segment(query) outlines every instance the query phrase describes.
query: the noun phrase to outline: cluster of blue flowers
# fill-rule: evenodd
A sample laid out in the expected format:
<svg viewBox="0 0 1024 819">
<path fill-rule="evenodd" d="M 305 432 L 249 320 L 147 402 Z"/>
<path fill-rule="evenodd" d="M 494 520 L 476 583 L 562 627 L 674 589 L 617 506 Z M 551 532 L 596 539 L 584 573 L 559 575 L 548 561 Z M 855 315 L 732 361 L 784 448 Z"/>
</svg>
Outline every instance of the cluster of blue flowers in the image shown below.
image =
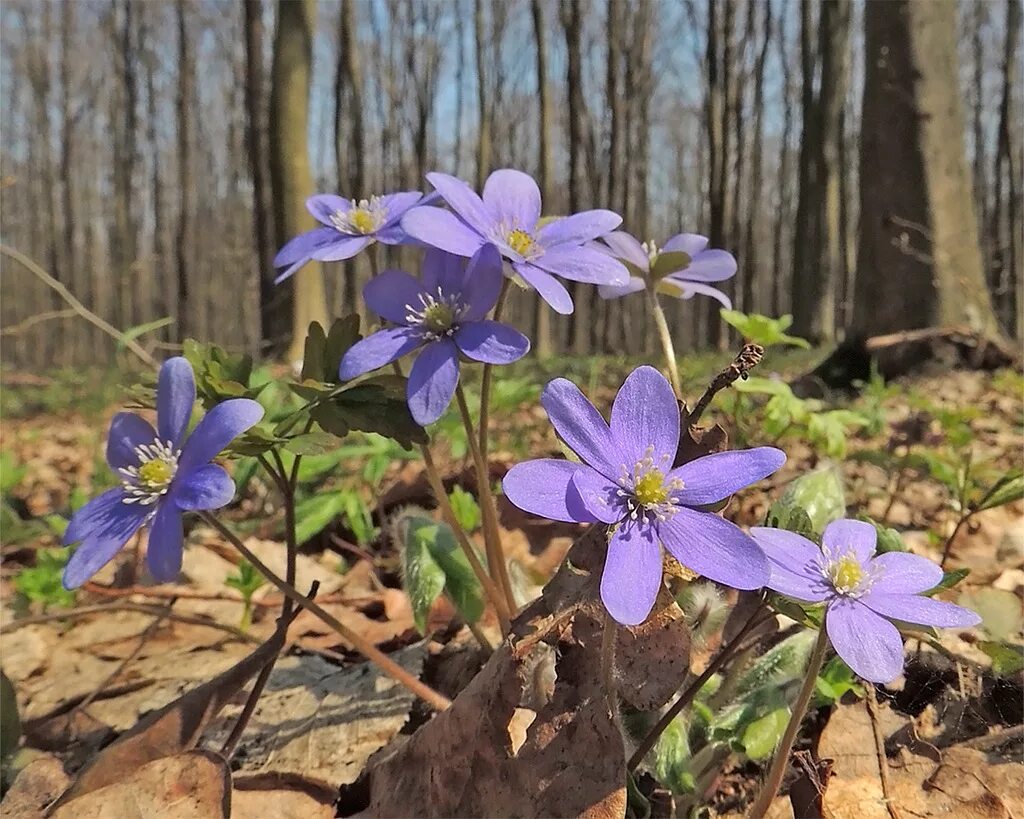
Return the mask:
<svg viewBox="0 0 1024 819">
<path fill-rule="evenodd" d="M 504 493 L 518 508 L 550 519 L 607 526 L 608 550 L 600 586 L 602 600 L 613 619 L 630 626 L 648 618 L 662 583 L 662 546 L 693 572 L 737 589 L 769 588 L 805 603 L 825 604 L 825 627 L 836 652 L 863 678 L 884 683 L 899 675 L 903 664 L 902 638 L 892 620 L 932 626 L 971 626 L 979 621 L 971 611 L 921 595 L 940 582 L 943 572 L 924 558 L 904 553 L 875 556 L 875 527 L 858 521 L 836 521 L 825 531 L 822 548 L 796 534 L 768 528 L 745 532 L 708 509 L 774 472 L 786 461 L 783 451 L 770 447 L 717 453 L 676 466 L 681 429 L 678 400 L 667 380 L 653 367 L 637 368 L 620 388 L 608 422 L 575 385 L 562 378 L 548 383 L 541 400 L 557 433 L 580 460 L 538 459 L 515 465 L 504 479 Z M 321 226 L 290 241 L 273 260 L 282 281 L 307 262 L 347 260 L 375 243 L 426 247 L 419 276 L 387 269 L 365 285 L 364 302 L 387 324 L 350 348 L 341 360 L 339 378 L 349 380 L 418 351 L 407 381 L 407 400 L 413 418 L 423 426 L 439 419 L 454 397 L 463 360 L 501 366 L 526 355 L 531 342 L 517 329 L 490 318 L 507 278 L 533 289 L 558 313 L 572 313 L 573 301 L 562 280 L 594 284 L 605 299 L 642 291 L 684 298 L 706 294 L 729 307 L 729 299 L 712 285 L 736 274 L 736 259 L 696 234 L 678 234 L 659 247 L 618 230 L 622 217 L 608 210 L 593 210 L 545 221 L 537 182 L 523 172 L 505 169 L 490 174 L 480 195 L 460 179 L 441 173 L 427 174 L 436 193 L 405 192 L 355 201 L 332 195 L 315 195 L 306 204 Z M 215 509 L 230 502 L 235 490 L 228 474 L 211 459 L 263 416 L 259 403 L 246 399 L 228 400 L 214 407 L 185 438 L 196 394 L 192 371 L 184 358 L 168 360 L 159 375 L 157 431 L 136 415 L 118 414 L 111 427 L 107 459 L 123 483 L 77 512 L 66 532 L 65 543 L 82 542 L 68 564 L 64 583 L 70 588 L 84 583 L 142 526 L 150 527 L 149 566 L 158 581 L 175 578 L 182 561 L 182 512 Z"/>
</svg>

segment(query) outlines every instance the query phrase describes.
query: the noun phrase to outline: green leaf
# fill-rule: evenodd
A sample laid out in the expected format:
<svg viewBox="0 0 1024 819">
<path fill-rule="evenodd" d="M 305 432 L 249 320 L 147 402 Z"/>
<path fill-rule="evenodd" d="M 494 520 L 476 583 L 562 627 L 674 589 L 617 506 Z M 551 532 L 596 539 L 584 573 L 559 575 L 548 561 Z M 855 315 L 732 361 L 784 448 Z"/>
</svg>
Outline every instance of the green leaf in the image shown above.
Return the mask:
<svg viewBox="0 0 1024 819">
<path fill-rule="evenodd" d="M 431 554 L 430 543 L 436 536 L 440 525 L 428 518 L 417 518 L 408 521 L 402 545 L 403 580 L 406 592 L 410 600 L 416 625 L 421 634 L 426 634 L 427 618 L 432 605 L 444 590 L 446 580 L 444 572 Z"/>
<path fill-rule="evenodd" d="M 1020 601 L 1015 593 L 1006 590 L 991 588 L 983 588 L 964 592 L 959 599 L 959 604 L 974 611 L 981 616 L 983 627 L 990 636 L 998 641 L 1019 635 L 1024 625 L 1024 615 L 1022 615 Z"/>
<path fill-rule="evenodd" d="M 321 379 L 329 383 L 335 383 L 339 377 L 340 362 L 345 353 L 361 338 L 359 330 L 360 318 L 356 312 L 335 320 L 332 324 L 327 336 L 324 354 L 324 368 Z"/>
<path fill-rule="evenodd" d="M 359 545 L 365 546 L 371 543 L 376 537 L 378 531 L 373 523 L 372 514 L 360 495 L 352 489 L 343 492 L 344 499 L 345 517 L 349 528 L 353 533 Z"/>
<path fill-rule="evenodd" d="M 245 600 L 249 600 L 257 590 L 267 583 L 266 579 L 255 569 L 254 565 L 243 559 L 238 565 L 236 573 L 229 576 L 224 581 L 226 585 L 239 591 Z"/>
<path fill-rule="evenodd" d="M 691 256 L 685 252 L 681 251 L 669 251 L 658 253 L 650 270 L 650 277 L 655 281 L 659 280 L 672 273 L 683 269 L 687 267 L 691 264 L 692 260 Z"/>
<path fill-rule="evenodd" d="M 816 681 L 817 707 L 837 703 L 847 692 L 852 692 L 859 696 L 863 696 L 863 689 L 852 671 L 840 657 L 836 656 L 827 663 Z"/>
<path fill-rule="evenodd" d="M 766 347 L 782 345 L 794 346 L 806 349 L 810 349 L 810 344 L 804 339 L 789 335 L 784 332 L 792 323 L 792 316 L 786 314 L 777 320 L 760 314 L 745 314 L 739 311 L 722 309 L 720 313 L 723 320 L 734 328 L 748 341 Z"/>
<path fill-rule="evenodd" d="M 0 491 L 5 496 L 18 485 L 27 473 L 27 466 L 18 464 L 15 455 L 7 450 L 0 451 Z"/>
<path fill-rule="evenodd" d="M 740 679 L 737 688 L 737 695 L 741 698 L 755 690 L 769 686 L 776 686 L 798 680 L 803 676 L 817 634 L 812 630 L 806 629 L 797 632 L 779 643 L 757 658 Z"/>
<path fill-rule="evenodd" d="M 174 317 L 164 317 L 134 326 L 122 332 L 121 337 L 118 338 L 117 345 L 118 350 L 124 349 L 127 343 L 147 333 L 157 330 L 174 323 Z"/>
<path fill-rule="evenodd" d="M 314 431 L 289 438 L 283 447 L 295 455 L 312 456 L 326 455 L 339 447 L 338 437 L 329 432 L 321 431 Z"/>
<path fill-rule="evenodd" d="M 803 510 L 806 514 L 814 534 L 820 536 L 827 524 L 843 517 L 846 513 L 845 495 L 841 474 L 835 465 L 828 464 L 823 467 L 803 475 L 790 482 L 780 499 L 773 504 L 769 512 L 769 519 L 791 520 L 794 508 Z"/>
<path fill-rule="evenodd" d="M 773 710 L 763 717 L 755 720 L 747 726 L 742 737 L 742 742 L 746 755 L 753 760 L 765 759 L 771 756 L 781 740 L 789 720 L 790 712 L 788 708 L 783 707 Z"/>
<path fill-rule="evenodd" d="M 955 587 L 970 574 L 970 569 L 961 568 L 959 569 L 945 571 L 942 579 L 938 585 L 934 588 L 923 593 L 930 596 Z"/>
<path fill-rule="evenodd" d="M 456 519 L 463 530 L 468 533 L 475 531 L 481 524 L 482 518 L 482 512 L 474 496 L 456 484 L 449 494 L 449 500 Z"/>
<path fill-rule="evenodd" d="M 296 506 L 296 538 L 298 545 L 302 545 L 318 534 L 343 513 L 344 509 L 344 498 L 341 492 L 323 492 L 300 501 Z"/>
<path fill-rule="evenodd" d="M 863 515 L 859 515 L 858 519 L 870 523 L 875 527 L 877 535 L 877 553 L 898 552 L 906 552 L 908 550 L 899 532 L 893 528 L 887 527 Z"/>
<path fill-rule="evenodd" d="M 1014 675 L 1024 670 L 1024 646 L 1012 643 L 997 641 L 980 641 L 977 646 L 992 659 L 992 671 L 998 676 L 1007 676 Z"/>
<path fill-rule="evenodd" d="M 1024 473 L 1018 472 L 1004 476 L 991 487 L 977 506 L 975 511 L 980 511 L 1005 505 L 1024 498 Z"/>
<path fill-rule="evenodd" d="M 675 793 L 689 793 L 693 791 L 695 781 L 690 766 L 692 756 L 688 738 L 688 728 L 685 720 L 681 715 L 674 718 L 659 738 L 649 756 L 651 772 L 662 785 Z"/>
<path fill-rule="evenodd" d="M 35 566 L 24 568 L 14 578 L 14 586 L 17 591 L 30 601 L 42 604 L 44 608 L 55 606 L 62 608 L 71 608 L 75 601 L 75 592 L 65 589 L 62 582 L 64 568 L 71 554 L 71 549 L 61 549 L 38 549 L 35 554 L 36 562 Z"/>
<path fill-rule="evenodd" d="M 325 364 L 325 356 L 327 337 L 322 326 L 314 320 L 309 326 L 304 346 L 302 367 L 300 376 L 302 381 L 310 380 L 319 381 L 324 380 Z"/>
</svg>

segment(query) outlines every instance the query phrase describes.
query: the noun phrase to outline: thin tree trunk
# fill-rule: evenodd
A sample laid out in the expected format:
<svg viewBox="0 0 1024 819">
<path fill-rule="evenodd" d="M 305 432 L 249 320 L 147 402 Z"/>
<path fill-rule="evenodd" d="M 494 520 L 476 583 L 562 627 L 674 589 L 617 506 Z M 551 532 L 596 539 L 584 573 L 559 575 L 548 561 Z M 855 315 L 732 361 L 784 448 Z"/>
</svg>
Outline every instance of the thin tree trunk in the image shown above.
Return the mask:
<svg viewBox="0 0 1024 819">
<path fill-rule="evenodd" d="M 538 173 L 543 202 L 550 209 L 554 200 L 551 139 L 553 114 L 547 65 L 546 27 L 542 0 L 530 0 L 536 51 L 536 69 L 538 90 L 539 116 Z M 551 324 L 551 311 L 545 301 L 535 294 L 535 329 L 533 351 L 540 360 L 549 357 L 552 351 Z"/>
<path fill-rule="evenodd" d="M 191 331 L 192 322 L 189 312 L 193 306 L 190 301 L 191 286 L 192 251 L 195 246 L 195 220 L 193 166 L 192 114 L 193 110 L 194 65 L 191 51 L 192 36 L 188 29 L 186 11 L 189 6 L 188 0 L 178 0 L 176 7 L 178 50 L 177 56 L 178 80 L 176 100 L 177 122 L 177 152 L 179 203 L 177 226 L 175 238 L 175 258 L 178 285 L 174 312 L 179 340 L 186 338 Z"/>
<path fill-rule="evenodd" d="M 720 43 L 731 38 L 731 32 L 720 23 L 718 13 L 719 3 L 713 2 L 708 4 L 707 44 L 705 58 L 708 78 L 706 127 L 708 131 L 709 171 L 709 189 L 708 198 L 710 219 L 709 234 L 711 247 L 723 248 L 726 243 L 725 232 L 728 224 L 727 201 L 727 175 L 729 164 L 726 121 L 727 115 L 727 72 L 723 71 L 724 59 Z M 721 341 L 722 335 L 717 302 L 708 299 L 709 304 L 706 308 L 707 324 L 706 341 L 713 347 L 717 347 Z M 731 0 L 724 7 L 731 8 Z"/>
<path fill-rule="evenodd" d="M 474 22 L 478 107 L 478 127 L 476 161 L 476 190 L 482 190 L 484 182 L 490 171 L 491 161 L 492 137 L 490 129 L 491 121 L 489 113 L 488 91 L 486 81 L 485 68 L 488 62 L 486 52 L 484 25 L 484 0 L 474 0 Z"/>
<path fill-rule="evenodd" d="M 763 176 L 763 156 L 764 76 L 772 35 L 773 22 L 771 0 L 762 0 L 763 18 L 762 41 L 754 69 L 754 128 L 752 150 L 751 185 L 746 209 L 747 215 L 742 304 L 743 310 L 749 313 L 756 312 L 759 306 L 755 300 L 758 293 L 754 283 L 761 278 L 760 246 Z"/>
<path fill-rule="evenodd" d="M 779 41 L 779 58 L 783 72 L 784 118 L 778 177 L 778 204 L 773 241 L 773 270 L 771 294 L 771 312 L 773 316 L 782 316 L 782 293 L 787 292 L 783 287 L 786 276 L 786 268 L 783 264 L 783 242 L 786 226 L 790 223 L 791 201 L 792 152 L 791 147 L 793 124 L 793 105 L 791 104 L 793 81 L 785 35 L 786 29 L 787 10 L 784 6 L 780 14 Z"/>
</svg>

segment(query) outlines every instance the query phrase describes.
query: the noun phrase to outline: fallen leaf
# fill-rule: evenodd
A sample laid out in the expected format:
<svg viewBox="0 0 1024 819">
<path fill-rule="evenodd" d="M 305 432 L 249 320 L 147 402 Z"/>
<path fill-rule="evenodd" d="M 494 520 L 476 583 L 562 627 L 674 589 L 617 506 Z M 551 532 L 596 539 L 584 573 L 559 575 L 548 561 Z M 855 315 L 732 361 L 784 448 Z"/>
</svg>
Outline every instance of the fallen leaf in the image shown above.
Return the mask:
<svg viewBox="0 0 1024 819">
<path fill-rule="evenodd" d="M 69 779 L 60 760 L 55 756 L 44 754 L 28 763 L 19 773 L 0 804 L 0 813 L 7 819 L 38 819 L 42 817 L 45 807 L 55 800 L 67 787 Z"/>
<path fill-rule="evenodd" d="M 332 819 L 335 815 L 334 804 L 337 800 L 337 788 L 326 788 L 301 776 L 280 776 L 275 774 L 249 775 L 236 774 L 234 778 L 231 809 L 232 819 L 324 819 Z"/>
</svg>

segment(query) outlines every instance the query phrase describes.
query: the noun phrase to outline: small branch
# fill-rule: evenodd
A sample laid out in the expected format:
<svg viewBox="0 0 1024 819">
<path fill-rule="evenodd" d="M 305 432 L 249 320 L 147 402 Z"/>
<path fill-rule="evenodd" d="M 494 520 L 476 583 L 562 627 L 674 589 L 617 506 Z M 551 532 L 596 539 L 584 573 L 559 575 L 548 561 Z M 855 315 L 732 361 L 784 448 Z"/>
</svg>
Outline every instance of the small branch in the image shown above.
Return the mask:
<svg viewBox="0 0 1024 819">
<path fill-rule="evenodd" d="M 15 336 L 27 330 L 35 325 L 49 320 L 66 318 L 77 315 L 76 311 L 71 308 L 67 309 L 43 312 L 31 316 L 23 321 L 0 330 L 0 336 Z"/>
<path fill-rule="evenodd" d="M 870 683 L 865 683 L 865 701 L 872 729 L 878 767 L 884 802 L 891 819 L 902 819 L 893 799 L 889 775 L 889 767 L 884 746 L 884 740 L 879 723 L 878 704 L 874 685 Z"/>
<path fill-rule="evenodd" d="M 940 562 L 940 567 L 944 569 L 947 561 L 950 557 L 953 544 L 960 531 L 970 520 L 974 514 L 973 510 L 960 518 L 944 545 L 942 556 Z"/>
<path fill-rule="evenodd" d="M 67 287 L 46 271 L 29 257 L 6 245 L 0 243 L 0 252 L 19 263 L 53 290 L 79 315 L 132 351 L 137 357 L 150 367 L 157 367 L 159 362 L 151 355 L 133 339 L 129 338 L 115 327 L 87 308 L 69 291 Z"/>
<path fill-rule="evenodd" d="M 199 512 L 200 517 L 219 532 L 269 581 L 296 604 L 308 610 L 333 629 L 369 660 L 437 711 L 444 710 L 450 706 L 450 700 L 432 689 L 384 653 L 362 636 L 354 632 L 325 610 L 313 600 L 299 592 L 274 573 L 228 529 L 215 517 L 207 512 Z"/>
<path fill-rule="evenodd" d="M 689 426 L 695 426 L 717 393 L 730 386 L 739 379 L 746 379 L 750 370 L 759 364 L 764 355 L 764 348 L 756 344 L 749 343 L 744 345 L 740 352 L 730 364 L 713 379 L 689 415 L 688 422 Z"/>
</svg>

